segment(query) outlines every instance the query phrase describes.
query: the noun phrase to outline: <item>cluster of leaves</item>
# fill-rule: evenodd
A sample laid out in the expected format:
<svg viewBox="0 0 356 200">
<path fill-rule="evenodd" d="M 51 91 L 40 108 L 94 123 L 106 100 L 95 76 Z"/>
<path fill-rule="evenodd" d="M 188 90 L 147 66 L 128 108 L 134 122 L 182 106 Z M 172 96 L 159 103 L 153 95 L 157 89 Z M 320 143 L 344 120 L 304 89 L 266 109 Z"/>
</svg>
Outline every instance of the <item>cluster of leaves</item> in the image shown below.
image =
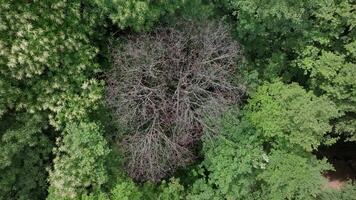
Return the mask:
<svg viewBox="0 0 356 200">
<path fill-rule="evenodd" d="M 88 123 L 82 122 L 79 124 L 68 124 L 64 130 L 63 140 L 57 141 L 57 147 L 53 152 L 57 155 L 53 160 L 54 169 L 50 171 L 49 181 L 50 179 L 52 192 L 55 197 L 68 197 L 73 198 L 86 192 L 86 189 L 90 187 L 94 190 L 98 190 L 102 184 L 106 183 L 108 178 L 105 165 L 106 157 L 108 156 L 109 152 L 107 145 L 99 126 L 95 123 Z"/>
<path fill-rule="evenodd" d="M 50 164 L 49 159 L 54 141 L 66 124 L 81 120 L 88 117 L 89 112 L 95 109 L 101 96 L 101 82 L 92 77 L 100 67 L 93 61 L 98 50 L 90 44 L 90 37 L 94 35 L 93 29 L 100 15 L 94 10 L 89 9 L 90 4 L 76 1 L 54 0 L 56 1 L 1 1 L 0 8 L 0 122 L 4 125 L 1 129 L 1 140 L 0 145 L 3 150 L 0 163 L 2 174 L 0 199 L 40 199 L 46 194 L 47 186 L 46 181 L 47 177 L 46 168 Z"/>
<path fill-rule="evenodd" d="M 246 107 L 249 111 L 246 115 L 254 126 L 260 130 L 262 130 L 264 137 L 269 138 L 274 145 L 281 146 L 289 144 L 297 145 L 306 151 L 316 150 L 319 145 L 323 142 L 324 135 L 330 131 L 332 127 L 328 124 L 330 120 L 338 116 L 338 111 L 335 105 L 326 98 L 315 96 L 312 92 L 307 92 L 301 87 L 295 83 L 287 85 L 280 82 L 260 86 L 257 91 Z M 286 146 L 282 148 L 291 148 Z"/>
<path fill-rule="evenodd" d="M 98 50 L 89 44 L 89 36 L 93 33 L 92 28 L 95 16 L 87 10 L 81 10 L 80 3 L 74 1 L 70 3 L 62 0 L 48 2 L 44 1 L 32 3 L 25 3 L 21 1 L 13 1 L 1 3 L 0 65 L 0 85 L 2 89 L 0 95 L 1 114 L 12 111 L 25 111 L 31 113 L 46 113 L 52 126 L 60 128 L 64 123 L 83 118 L 88 112 L 95 107 L 95 103 L 100 97 L 101 89 L 98 81 L 87 77 L 94 71 L 98 70 L 98 65 L 92 61 Z"/>
<path fill-rule="evenodd" d="M 355 109 L 356 97 L 355 90 L 356 82 L 354 78 L 356 72 L 355 53 L 355 28 L 356 20 L 354 12 L 354 2 L 350 0 L 332 0 L 328 1 L 308 0 L 295 1 L 291 0 L 282 1 L 268 0 L 224 0 L 225 8 L 237 19 L 236 28 L 237 35 L 241 43 L 245 45 L 247 55 L 260 73 L 261 78 L 271 80 L 280 76 L 287 81 L 294 80 L 312 90 L 318 95 L 324 95 L 332 100 L 343 114 L 335 122 L 335 132 L 350 140 L 355 140 Z"/>
<path fill-rule="evenodd" d="M 41 198 L 46 191 L 46 182 L 47 174 L 45 169 L 49 161 L 49 154 L 53 145 L 53 144 L 47 136 L 42 134 L 42 131 L 47 132 L 45 125 L 45 121 L 41 115 L 33 115 L 22 113 L 15 116 L 13 115 L 5 117 L 8 119 L 0 121 L 0 171 L 1 175 L 0 184 L 0 200 L 13 199 L 32 199 Z"/>
<path fill-rule="evenodd" d="M 100 191 L 94 192 L 90 194 L 85 194 L 78 196 L 74 198 L 61 198 L 64 200 L 70 200 L 68 199 L 75 200 L 139 200 L 143 199 L 152 200 L 182 200 L 184 196 L 184 186 L 181 185 L 179 179 L 172 178 L 168 182 L 162 181 L 158 187 L 150 183 L 146 183 L 145 185 L 141 186 L 138 185 L 129 179 L 123 179 L 121 180 L 107 192 Z M 49 196 L 48 200 L 58 200 L 58 197 L 54 198 Z"/>
<path fill-rule="evenodd" d="M 118 0 L 114 1 L 96 0 L 92 0 L 95 4 L 101 8 L 103 12 L 107 14 L 110 19 L 122 29 L 129 27 L 133 28 L 135 31 L 146 30 L 152 27 L 153 25 L 158 19 L 160 17 L 166 13 L 172 13 L 182 5 L 185 2 L 181 0 L 175 1 L 167 1 L 161 0 L 157 1 L 145 0 Z"/>
<path fill-rule="evenodd" d="M 311 93 L 307 93 L 303 88 L 296 84 L 286 85 L 280 82 L 261 85 L 244 109 L 242 118 L 236 110 L 229 111 L 221 120 L 219 134 L 215 140 L 207 139 L 204 146 L 205 159 L 202 164 L 202 177 L 195 182 L 188 199 L 316 199 L 320 196 L 325 180 L 322 176 L 322 172 L 332 169 L 326 160 L 319 160 L 310 152 L 324 142 L 324 136 L 331 128 L 328 122 L 339 114 L 333 103 L 322 97 L 318 97 Z"/>
</svg>

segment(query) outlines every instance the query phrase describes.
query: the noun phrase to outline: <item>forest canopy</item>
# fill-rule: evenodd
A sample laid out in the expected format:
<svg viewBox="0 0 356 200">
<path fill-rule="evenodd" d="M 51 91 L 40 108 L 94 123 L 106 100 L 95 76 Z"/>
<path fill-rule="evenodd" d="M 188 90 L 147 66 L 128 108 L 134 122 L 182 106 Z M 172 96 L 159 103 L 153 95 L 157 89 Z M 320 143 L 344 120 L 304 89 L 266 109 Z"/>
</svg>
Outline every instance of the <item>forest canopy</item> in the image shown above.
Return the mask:
<svg viewBox="0 0 356 200">
<path fill-rule="evenodd" d="M 182 199 L 195 200 L 329 200 L 334 199 L 347 200 L 356 199 L 356 42 L 356 2 L 351 0 L 170 0 L 0 0 L 0 200 L 30 200 L 34 199 L 63 200 L 178 200 Z"/>
</svg>

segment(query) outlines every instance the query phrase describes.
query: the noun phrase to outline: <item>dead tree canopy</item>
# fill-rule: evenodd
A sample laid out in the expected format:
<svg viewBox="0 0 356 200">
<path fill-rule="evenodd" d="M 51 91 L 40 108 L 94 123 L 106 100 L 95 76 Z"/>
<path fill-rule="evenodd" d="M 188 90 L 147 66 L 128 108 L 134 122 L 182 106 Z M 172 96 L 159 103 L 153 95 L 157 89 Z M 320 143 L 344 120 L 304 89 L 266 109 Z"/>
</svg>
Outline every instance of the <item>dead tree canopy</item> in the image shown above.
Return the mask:
<svg viewBox="0 0 356 200">
<path fill-rule="evenodd" d="M 128 131 L 120 142 L 120 146 L 125 156 L 127 173 L 134 179 L 140 181 L 158 181 L 168 176 L 179 167 L 187 165 L 196 158 L 197 147 L 204 129 L 212 128 L 206 122 L 219 116 L 229 105 L 238 103 L 244 90 L 244 86 L 231 84 L 236 77 L 236 69 L 237 63 L 242 57 L 239 45 L 230 35 L 230 29 L 222 22 L 205 22 L 197 23 L 185 22 L 169 27 L 160 27 L 148 33 L 130 35 L 122 40 L 120 45 L 110 47 L 113 61 L 113 68 L 107 75 L 107 102 L 119 124 L 128 127 Z"/>
</svg>

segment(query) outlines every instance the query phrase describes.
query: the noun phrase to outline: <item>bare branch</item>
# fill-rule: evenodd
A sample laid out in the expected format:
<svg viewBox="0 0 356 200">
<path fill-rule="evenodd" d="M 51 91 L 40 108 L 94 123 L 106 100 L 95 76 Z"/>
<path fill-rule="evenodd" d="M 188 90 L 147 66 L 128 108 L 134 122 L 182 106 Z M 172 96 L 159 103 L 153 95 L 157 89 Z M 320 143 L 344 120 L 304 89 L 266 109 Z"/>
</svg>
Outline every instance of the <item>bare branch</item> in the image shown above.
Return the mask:
<svg viewBox="0 0 356 200">
<path fill-rule="evenodd" d="M 119 47 L 115 46 L 110 47 L 114 66 L 112 70 L 107 75 L 107 90 L 106 95 L 107 103 L 120 123 L 131 128 L 124 139 L 119 143 L 126 157 L 128 174 L 135 179 L 141 181 L 158 181 L 174 172 L 177 168 L 188 164 L 196 158 L 196 147 L 200 140 L 204 129 L 214 132 L 214 126 L 209 126 L 206 120 L 211 121 L 220 115 L 229 105 L 238 103 L 244 92 L 244 87 L 240 85 L 234 85 L 230 82 L 235 76 L 236 62 L 242 59 L 240 47 L 229 35 L 229 28 L 220 22 L 189 23 L 185 22 L 173 27 L 161 27 L 152 32 L 128 36 L 124 45 Z"/>
</svg>

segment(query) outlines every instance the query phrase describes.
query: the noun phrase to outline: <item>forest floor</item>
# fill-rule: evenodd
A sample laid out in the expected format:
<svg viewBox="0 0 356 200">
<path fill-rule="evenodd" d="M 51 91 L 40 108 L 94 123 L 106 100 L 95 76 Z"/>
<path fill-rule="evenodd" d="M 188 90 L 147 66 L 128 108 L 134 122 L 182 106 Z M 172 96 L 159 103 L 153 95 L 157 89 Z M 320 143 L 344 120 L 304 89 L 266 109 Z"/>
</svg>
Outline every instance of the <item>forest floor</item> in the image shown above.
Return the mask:
<svg viewBox="0 0 356 200">
<path fill-rule="evenodd" d="M 324 149 L 318 152 L 321 156 L 328 158 L 329 162 L 333 164 L 335 171 L 330 171 L 325 174 L 328 180 L 327 187 L 334 189 L 341 189 L 345 183 L 349 180 L 356 180 L 356 143 L 347 142 L 349 143 L 338 143 L 330 147 Z"/>
</svg>

